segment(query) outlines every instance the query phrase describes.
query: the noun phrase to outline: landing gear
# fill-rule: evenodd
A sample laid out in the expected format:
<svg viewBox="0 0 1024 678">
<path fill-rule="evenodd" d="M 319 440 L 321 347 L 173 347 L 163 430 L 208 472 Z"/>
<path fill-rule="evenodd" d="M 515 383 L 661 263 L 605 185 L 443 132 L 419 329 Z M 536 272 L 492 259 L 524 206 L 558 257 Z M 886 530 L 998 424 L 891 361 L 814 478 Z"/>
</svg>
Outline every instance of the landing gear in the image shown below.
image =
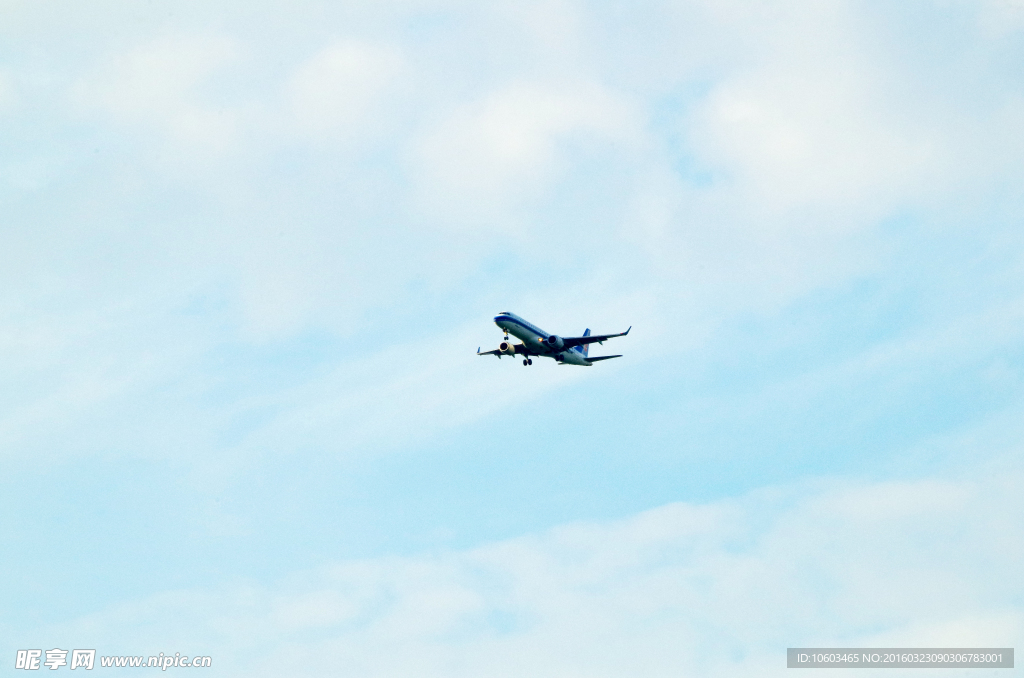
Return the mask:
<svg viewBox="0 0 1024 678">
<path fill-rule="evenodd" d="M 523 366 L 532 365 L 532 359 L 524 359 L 523 362 Z"/>
</svg>

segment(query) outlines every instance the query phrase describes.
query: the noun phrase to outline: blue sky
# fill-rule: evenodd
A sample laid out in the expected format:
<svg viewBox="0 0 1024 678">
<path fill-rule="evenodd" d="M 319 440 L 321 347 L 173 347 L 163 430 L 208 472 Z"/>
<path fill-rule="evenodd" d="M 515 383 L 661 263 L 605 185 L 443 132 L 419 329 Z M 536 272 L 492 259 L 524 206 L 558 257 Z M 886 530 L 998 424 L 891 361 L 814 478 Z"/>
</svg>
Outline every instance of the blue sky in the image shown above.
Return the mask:
<svg viewBox="0 0 1024 678">
<path fill-rule="evenodd" d="M 101 654 L 211 654 L 216 675 L 772 675 L 783 672 L 786 646 L 1014 646 L 1024 631 L 1022 422 L 1024 418 L 1024 4 L 1013 1 L 875 3 L 718 1 L 598 3 L 545 0 L 497 4 L 408 2 L 177 3 L 165 7 L 113 1 L 76 7 L 0 2 L 0 532 L 4 545 L 0 624 L 5 649 L 96 646 Z M 561 334 L 634 330 L 600 349 L 626 356 L 588 370 L 475 357 L 502 337 L 490 318 L 507 309 Z"/>
</svg>

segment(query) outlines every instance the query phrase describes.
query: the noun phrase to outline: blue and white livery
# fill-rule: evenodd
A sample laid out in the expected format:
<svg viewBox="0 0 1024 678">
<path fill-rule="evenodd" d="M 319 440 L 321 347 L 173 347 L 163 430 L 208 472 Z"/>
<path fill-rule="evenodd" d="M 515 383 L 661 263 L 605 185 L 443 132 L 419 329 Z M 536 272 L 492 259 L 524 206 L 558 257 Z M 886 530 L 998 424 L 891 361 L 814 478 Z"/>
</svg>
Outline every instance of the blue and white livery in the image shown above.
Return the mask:
<svg viewBox="0 0 1024 678">
<path fill-rule="evenodd" d="M 583 335 L 578 337 L 562 337 L 548 333 L 511 312 L 502 312 L 494 318 L 494 323 L 505 331 L 505 340 L 499 344 L 498 349 L 481 353 L 479 347 L 476 355 L 522 356 L 524 365 L 532 365 L 532 356 L 547 357 L 554 359 L 556 363 L 589 366 L 598 361 L 621 357 L 620 355 L 588 357 L 590 343 L 600 343 L 611 338 L 627 335 L 632 327 L 621 333 L 601 335 L 591 335 L 590 329 L 586 329 Z M 509 333 L 523 342 L 515 345 L 509 341 Z"/>
</svg>

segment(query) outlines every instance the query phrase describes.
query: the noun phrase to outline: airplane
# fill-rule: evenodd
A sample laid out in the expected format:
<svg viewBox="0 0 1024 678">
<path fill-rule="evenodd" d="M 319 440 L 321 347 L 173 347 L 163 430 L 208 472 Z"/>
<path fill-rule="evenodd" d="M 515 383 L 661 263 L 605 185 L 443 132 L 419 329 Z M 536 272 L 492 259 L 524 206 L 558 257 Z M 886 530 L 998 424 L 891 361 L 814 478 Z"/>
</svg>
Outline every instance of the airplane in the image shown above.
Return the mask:
<svg viewBox="0 0 1024 678">
<path fill-rule="evenodd" d="M 515 314 L 508 312 L 502 312 L 494 318 L 494 323 L 504 330 L 505 336 L 498 349 L 481 353 L 478 346 L 477 355 L 496 355 L 499 359 L 503 356 L 523 356 L 523 366 L 532 365 L 531 356 L 548 357 L 563 365 L 567 364 L 585 366 L 590 366 L 596 362 L 623 356 L 617 355 L 594 357 L 588 357 L 590 343 L 602 343 L 607 339 L 627 335 L 632 327 L 621 333 L 601 335 L 591 335 L 589 327 L 581 337 L 563 337 L 549 334 Z M 509 332 L 524 343 L 513 344 L 509 341 Z"/>
</svg>

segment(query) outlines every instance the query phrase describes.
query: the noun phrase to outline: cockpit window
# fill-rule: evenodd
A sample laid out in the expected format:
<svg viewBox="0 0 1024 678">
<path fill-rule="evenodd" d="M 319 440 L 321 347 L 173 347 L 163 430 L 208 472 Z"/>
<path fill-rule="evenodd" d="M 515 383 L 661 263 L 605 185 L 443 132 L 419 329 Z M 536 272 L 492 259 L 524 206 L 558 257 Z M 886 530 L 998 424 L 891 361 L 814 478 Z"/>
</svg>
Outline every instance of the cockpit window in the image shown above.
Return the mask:
<svg viewBox="0 0 1024 678">
<path fill-rule="evenodd" d="M 510 312 L 506 311 L 503 311 L 498 314 L 500 315 L 511 315 Z"/>
</svg>

